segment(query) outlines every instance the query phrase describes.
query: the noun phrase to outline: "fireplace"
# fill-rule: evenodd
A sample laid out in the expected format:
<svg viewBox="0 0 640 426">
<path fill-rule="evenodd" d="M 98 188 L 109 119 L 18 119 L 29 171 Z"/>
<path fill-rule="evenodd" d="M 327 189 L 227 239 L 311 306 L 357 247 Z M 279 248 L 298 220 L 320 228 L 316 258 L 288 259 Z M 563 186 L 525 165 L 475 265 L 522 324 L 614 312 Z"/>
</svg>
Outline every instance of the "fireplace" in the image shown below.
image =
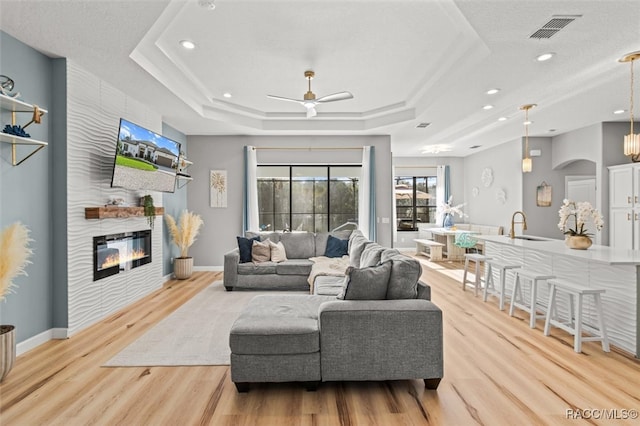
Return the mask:
<svg viewBox="0 0 640 426">
<path fill-rule="evenodd" d="M 151 230 L 122 233 L 93 237 L 94 257 L 94 281 L 138 267 L 151 262 Z"/>
</svg>

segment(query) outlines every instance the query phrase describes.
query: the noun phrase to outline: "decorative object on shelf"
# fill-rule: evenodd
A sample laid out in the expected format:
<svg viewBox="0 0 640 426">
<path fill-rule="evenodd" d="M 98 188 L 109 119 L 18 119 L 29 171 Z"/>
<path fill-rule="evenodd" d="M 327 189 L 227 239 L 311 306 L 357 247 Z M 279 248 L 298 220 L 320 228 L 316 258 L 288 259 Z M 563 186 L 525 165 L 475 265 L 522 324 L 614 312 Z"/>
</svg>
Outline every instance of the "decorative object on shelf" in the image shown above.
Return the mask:
<svg viewBox="0 0 640 426">
<path fill-rule="evenodd" d="M 487 167 L 482 170 L 481 179 L 482 182 L 485 187 L 490 187 L 493 181 L 493 172 L 491 168 Z"/>
<path fill-rule="evenodd" d="M 505 189 L 498 189 L 495 194 L 496 200 L 498 204 L 504 205 L 506 202 L 506 194 L 504 190 Z"/>
<path fill-rule="evenodd" d="M 472 193 L 473 197 L 477 197 L 479 194 L 479 188 L 476 186 L 472 188 Z"/>
<path fill-rule="evenodd" d="M 14 88 L 14 81 L 9 77 L 5 75 L 0 75 L 0 94 L 16 99 L 21 96 L 19 92 L 11 93 Z"/>
<path fill-rule="evenodd" d="M 621 58 L 619 62 L 630 62 L 630 110 L 629 108 L 630 116 L 630 133 L 624 136 L 624 153 L 626 156 L 630 156 L 632 161 L 636 162 L 640 161 L 640 134 L 634 134 L 634 118 L 633 114 L 634 100 L 634 61 L 640 58 L 640 51 L 636 51 L 628 54 Z"/>
<path fill-rule="evenodd" d="M 125 206 L 126 204 L 124 198 L 112 198 L 107 205 L 114 206 Z"/>
<path fill-rule="evenodd" d="M 536 205 L 540 207 L 550 207 L 552 202 L 552 186 L 543 181 L 537 188 L 536 195 Z"/>
<path fill-rule="evenodd" d="M 29 237 L 29 231 L 25 226 L 17 222 L 4 229 L 0 235 L 0 275 L 0 301 L 4 301 L 7 294 L 12 292 L 15 287 L 13 279 L 19 275 L 26 275 L 25 268 L 27 264 L 31 263 L 29 259 L 33 253 L 29 246 L 32 241 Z M 12 368 L 15 361 L 16 350 L 15 333 L 15 327 L 12 325 L 0 325 L 0 383 Z"/>
<path fill-rule="evenodd" d="M 14 125 L 6 124 L 3 130 L 1 131 L 4 133 L 10 134 L 21 137 L 29 138 L 30 134 L 26 133 L 22 127 L 18 125 Z"/>
<path fill-rule="evenodd" d="M 210 170 L 210 207 L 221 208 L 227 208 L 227 170 Z"/>
<path fill-rule="evenodd" d="M 576 202 L 565 198 L 559 212 L 560 220 L 557 227 L 565 234 L 565 242 L 570 248 L 577 249 L 586 249 L 591 246 L 591 237 L 592 233 L 587 232 L 585 225 L 588 221 L 592 220 L 597 231 L 600 231 L 604 225 L 604 221 L 602 215 L 588 202 Z M 573 228 L 568 222 L 573 218 Z M 585 241 L 585 237 L 589 242 Z"/>
<path fill-rule="evenodd" d="M 144 213 L 150 226 L 153 230 L 156 212 L 153 198 L 151 195 L 146 195 L 141 198 L 141 203 L 144 208 Z"/>
<path fill-rule="evenodd" d="M 454 215 L 457 214 L 461 218 L 468 216 L 462 211 L 462 207 L 467 203 L 463 203 L 453 206 L 452 205 L 453 196 L 450 196 L 447 202 L 438 206 L 438 211 L 443 214 L 443 227 L 447 228 L 451 228 L 454 224 Z"/>
<path fill-rule="evenodd" d="M 520 106 L 520 109 L 525 111 L 525 119 L 524 123 L 525 129 L 525 151 L 524 156 L 522 160 L 522 173 L 532 172 L 532 160 L 530 156 L 529 147 L 529 126 L 531 123 L 529 120 L 528 114 L 529 110 L 537 106 L 536 104 L 528 104 Z"/>
<path fill-rule="evenodd" d="M 190 277 L 193 271 L 193 258 L 188 256 L 188 249 L 195 241 L 203 222 L 200 216 L 185 209 L 180 216 L 178 224 L 170 214 L 166 214 L 165 218 L 172 242 L 180 249 L 180 257 L 174 258 L 174 273 L 177 279 L 186 279 Z"/>
</svg>

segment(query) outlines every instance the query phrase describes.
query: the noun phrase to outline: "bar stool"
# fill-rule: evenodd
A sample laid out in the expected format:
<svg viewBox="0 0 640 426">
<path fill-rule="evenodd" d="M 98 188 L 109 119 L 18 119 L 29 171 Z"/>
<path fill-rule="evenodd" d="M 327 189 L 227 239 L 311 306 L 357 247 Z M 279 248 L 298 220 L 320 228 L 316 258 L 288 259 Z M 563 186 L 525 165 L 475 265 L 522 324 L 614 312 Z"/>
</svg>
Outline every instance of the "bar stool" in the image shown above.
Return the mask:
<svg viewBox="0 0 640 426">
<path fill-rule="evenodd" d="M 539 318 L 545 318 L 545 315 L 536 315 L 537 300 L 538 282 L 555 278 L 554 275 L 542 273 L 535 271 L 520 268 L 514 270 L 515 276 L 515 281 L 511 296 L 511 301 L 509 315 L 513 316 L 515 307 L 528 311 L 530 315 L 530 328 L 536 328 L 536 320 Z M 523 280 L 531 282 L 530 301 L 528 305 L 527 305 L 522 296 L 521 288 Z"/>
<path fill-rule="evenodd" d="M 607 291 L 603 289 L 589 288 L 576 283 L 565 280 L 555 279 L 549 279 L 550 288 L 549 307 L 546 317 L 544 332 L 545 337 L 549 335 L 551 325 L 562 329 L 574 336 L 574 351 L 580 353 L 583 341 L 601 341 L 602 347 L 604 352 L 610 352 L 609 343 L 604 320 L 601 298 L 601 295 Z M 583 296 L 593 296 L 597 314 L 598 330 L 592 327 L 583 323 L 583 311 L 584 303 Z M 567 294 L 569 299 L 569 315 L 568 322 L 561 322 L 558 317 L 556 308 L 557 298 L 556 296 L 557 292 L 563 292 Z M 582 337 L 582 330 L 592 333 L 593 337 Z M 577 304 L 577 310 L 574 310 L 574 297 Z"/>
<path fill-rule="evenodd" d="M 465 256 L 465 260 L 463 277 L 462 284 L 462 290 L 465 291 L 467 284 L 471 284 L 474 288 L 474 295 L 477 296 L 479 288 L 481 288 L 482 276 L 480 270 L 480 263 L 491 258 L 484 255 L 476 253 L 466 253 Z M 475 262 L 475 281 L 467 280 L 468 268 L 471 261 Z"/>
<path fill-rule="evenodd" d="M 521 268 L 522 264 L 514 262 L 507 262 L 503 260 L 490 258 L 490 259 L 485 260 L 485 283 L 483 295 L 483 301 L 486 303 L 489 293 L 499 296 L 499 309 L 504 311 L 505 292 L 506 276 L 507 270 Z M 499 289 L 496 289 L 493 277 L 493 271 L 494 269 L 498 271 L 499 275 L 500 285 Z"/>
</svg>

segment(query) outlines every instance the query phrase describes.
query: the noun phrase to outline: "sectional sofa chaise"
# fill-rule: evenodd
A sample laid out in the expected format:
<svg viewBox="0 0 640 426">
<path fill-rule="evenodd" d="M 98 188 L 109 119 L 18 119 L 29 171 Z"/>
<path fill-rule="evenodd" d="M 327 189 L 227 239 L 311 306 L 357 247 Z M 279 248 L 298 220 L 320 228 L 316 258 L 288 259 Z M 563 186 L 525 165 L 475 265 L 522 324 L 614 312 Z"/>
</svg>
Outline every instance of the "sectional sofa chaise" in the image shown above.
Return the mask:
<svg viewBox="0 0 640 426">
<path fill-rule="evenodd" d="M 248 391 L 250 383 L 269 382 L 303 382 L 312 390 L 322 381 L 366 381 L 422 379 L 428 389 L 436 389 L 443 375 L 442 311 L 430 301 L 430 288 L 419 280 L 422 271 L 419 262 L 392 249 L 382 247 L 368 240 L 357 230 L 348 239 L 348 266 L 342 274 L 317 276 L 314 283 L 314 294 L 285 294 L 261 295 L 254 297 L 233 324 L 230 335 L 231 361 L 231 378 L 240 392 Z M 266 265 L 269 269 L 251 275 L 230 260 L 235 256 L 231 251 L 225 257 L 225 285 L 233 288 L 288 288 L 309 289 L 308 275 L 302 280 L 303 273 L 287 274 L 273 265 L 253 264 L 255 270 Z M 296 247 L 306 246 L 307 254 L 319 254 L 317 234 L 297 237 Z M 232 277 L 227 281 L 227 267 L 232 268 Z M 307 265 L 302 259 L 296 259 L 296 265 Z M 273 235 L 261 235 L 265 240 Z M 319 239 L 321 245 L 325 237 Z"/>
</svg>

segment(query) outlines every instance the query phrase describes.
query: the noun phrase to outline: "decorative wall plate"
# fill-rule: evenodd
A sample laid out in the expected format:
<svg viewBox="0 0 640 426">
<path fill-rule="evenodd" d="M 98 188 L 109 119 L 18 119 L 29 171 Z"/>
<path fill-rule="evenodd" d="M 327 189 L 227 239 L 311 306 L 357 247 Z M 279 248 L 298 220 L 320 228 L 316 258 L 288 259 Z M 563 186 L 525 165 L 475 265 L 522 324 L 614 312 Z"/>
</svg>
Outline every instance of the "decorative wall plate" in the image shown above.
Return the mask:
<svg viewBox="0 0 640 426">
<path fill-rule="evenodd" d="M 479 189 L 477 186 L 472 188 L 472 194 L 475 198 L 476 197 L 479 195 Z"/>
<path fill-rule="evenodd" d="M 493 181 L 493 172 L 491 168 L 487 167 L 488 168 L 484 168 L 481 175 L 481 179 L 485 187 L 490 187 Z"/>
<path fill-rule="evenodd" d="M 496 201 L 500 204 L 505 204 L 506 202 L 506 194 L 504 190 L 502 189 L 498 189 L 496 192 Z"/>
</svg>

